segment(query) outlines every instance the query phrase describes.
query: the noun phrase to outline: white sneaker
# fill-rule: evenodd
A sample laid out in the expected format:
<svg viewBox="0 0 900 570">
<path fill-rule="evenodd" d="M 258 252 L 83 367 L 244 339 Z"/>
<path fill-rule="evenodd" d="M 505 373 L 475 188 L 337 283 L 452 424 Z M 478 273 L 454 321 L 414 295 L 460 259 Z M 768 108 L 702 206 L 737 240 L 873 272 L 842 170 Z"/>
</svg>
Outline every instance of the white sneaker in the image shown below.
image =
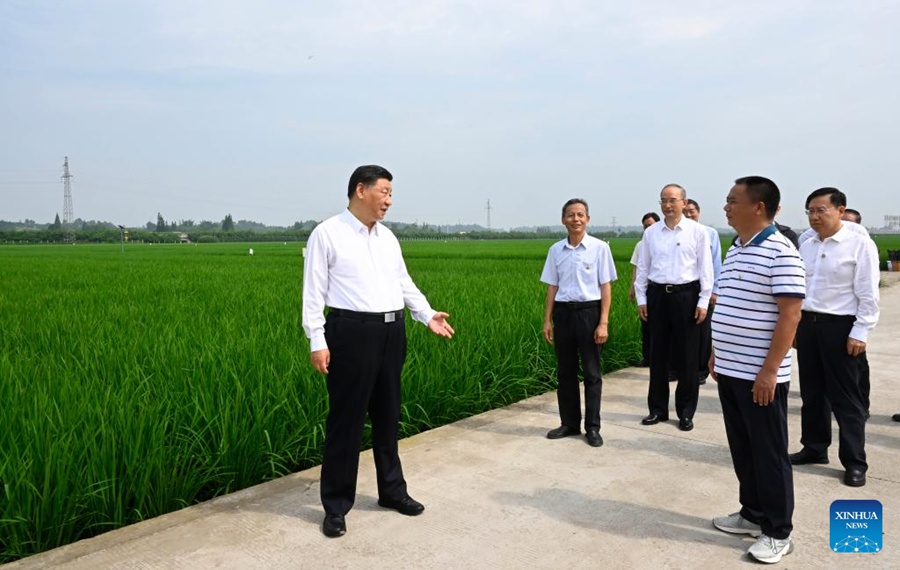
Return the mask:
<svg viewBox="0 0 900 570">
<path fill-rule="evenodd" d="M 725 516 L 712 518 L 712 522 L 715 527 L 725 532 L 736 534 L 747 534 L 751 536 L 756 537 L 761 534 L 761 530 L 760 526 L 745 519 L 738 512 Z"/>
<path fill-rule="evenodd" d="M 779 562 L 783 556 L 791 553 L 793 549 L 791 538 L 781 539 L 775 539 L 764 534 L 761 534 L 755 543 L 751 545 L 747 552 L 749 556 L 760 562 L 771 564 Z"/>
</svg>

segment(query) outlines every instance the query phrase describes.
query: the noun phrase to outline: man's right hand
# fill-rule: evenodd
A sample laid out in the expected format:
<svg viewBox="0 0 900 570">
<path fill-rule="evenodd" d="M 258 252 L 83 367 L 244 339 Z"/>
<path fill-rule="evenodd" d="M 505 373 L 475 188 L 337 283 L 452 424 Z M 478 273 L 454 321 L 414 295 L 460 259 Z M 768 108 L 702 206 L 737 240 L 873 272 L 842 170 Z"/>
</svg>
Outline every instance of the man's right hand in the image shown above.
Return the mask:
<svg viewBox="0 0 900 570">
<path fill-rule="evenodd" d="M 542 331 L 544 339 L 549 343 L 553 345 L 553 327 L 551 321 L 545 321 Z"/>
<path fill-rule="evenodd" d="M 328 366 L 330 362 L 330 349 L 322 349 L 320 350 L 311 352 L 310 357 L 312 365 L 317 371 L 324 374 L 328 374 Z"/>
<path fill-rule="evenodd" d="M 648 321 L 648 318 L 647 305 L 645 304 L 641 305 L 639 305 L 638 308 L 639 315 L 642 321 Z"/>
</svg>

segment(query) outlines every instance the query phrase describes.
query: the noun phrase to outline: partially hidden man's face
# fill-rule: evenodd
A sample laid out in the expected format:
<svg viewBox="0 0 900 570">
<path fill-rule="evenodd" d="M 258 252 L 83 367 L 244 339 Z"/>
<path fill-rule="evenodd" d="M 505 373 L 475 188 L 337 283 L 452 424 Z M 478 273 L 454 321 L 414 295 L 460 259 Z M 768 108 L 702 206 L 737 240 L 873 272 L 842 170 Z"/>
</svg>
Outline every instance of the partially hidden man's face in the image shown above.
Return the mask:
<svg viewBox="0 0 900 570">
<path fill-rule="evenodd" d="M 693 204 L 687 203 L 683 210 L 684 216 L 691 220 L 699 222 L 700 218 L 700 212 L 698 208 Z"/>
<path fill-rule="evenodd" d="M 568 231 L 577 233 L 584 230 L 589 222 L 590 218 L 584 204 L 575 203 L 566 207 L 565 211 L 562 217 L 562 222 Z"/>
<path fill-rule="evenodd" d="M 381 178 L 371 185 L 366 186 L 361 183 L 357 186 L 357 193 L 364 207 L 373 219 L 379 221 L 383 220 L 388 210 L 392 204 L 392 187 L 391 182 L 386 179 Z"/>
<path fill-rule="evenodd" d="M 642 225 L 644 230 L 645 230 L 656 223 L 656 220 L 653 218 L 648 216 L 642 220 Z"/>
</svg>

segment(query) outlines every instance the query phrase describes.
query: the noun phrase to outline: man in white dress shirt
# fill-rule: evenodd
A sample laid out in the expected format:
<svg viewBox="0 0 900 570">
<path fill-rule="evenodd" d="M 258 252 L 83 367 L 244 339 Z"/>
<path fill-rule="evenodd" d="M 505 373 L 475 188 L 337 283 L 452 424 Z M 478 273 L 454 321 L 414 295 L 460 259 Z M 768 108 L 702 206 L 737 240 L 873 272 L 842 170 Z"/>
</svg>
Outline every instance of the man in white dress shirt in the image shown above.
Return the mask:
<svg viewBox="0 0 900 570">
<path fill-rule="evenodd" d="M 409 308 L 413 318 L 426 325 L 435 334 L 450 338 L 454 331 L 447 321 L 449 314 L 434 311 L 408 274 L 397 238 L 381 222 L 392 203 L 392 174 L 380 166 L 359 166 L 353 173 L 348 184 L 348 209 L 316 226 L 307 243 L 303 279 L 303 328 L 310 342 L 312 364 L 317 371 L 326 374 L 329 403 L 321 471 L 321 498 L 325 512 L 322 531 L 328 537 L 342 536 L 346 531 L 345 517 L 355 500 L 361 438 L 367 412 L 371 422 L 379 505 L 409 516 L 419 515 L 425 507 L 409 496 L 398 453 L 400 406 L 400 379 L 406 353 L 404 306 Z"/>
<path fill-rule="evenodd" d="M 871 390 L 870 373 L 867 357 L 867 352 L 863 351 L 859 356 L 860 376 L 860 389 L 863 401 L 866 420 L 870 415 L 870 394 Z M 869 238 L 870 236 L 865 227 L 861 225 L 862 221 L 861 213 L 854 209 L 846 208 L 841 216 L 844 228 L 852 232 L 857 233 Z M 809 228 L 799 236 L 799 243 L 801 244 L 816 235 L 816 231 L 812 228 Z"/>
<path fill-rule="evenodd" d="M 713 293 L 710 298 L 706 319 L 701 324 L 700 340 L 699 373 L 699 384 L 705 384 L 709 374 L 708 364 L 712 351 L 711 323 L 717 295 Z M 709 234 L 710 246 L 713 266 L 714 290 L 721 271 L 722 263 L 721 239 L 717 231 L 712 226 L 704 226 Z M 699 202 L 688 198 L 684 212 L 686 217 L 699 223 L 701 215 Z"/>
<path fill-rule="evenodd" d="M 845 469 L 844 484 L 856 487 L 865 485 L 868 466 L 865 449 L 865 411 L 859 383 L 859 355 L 865 352 L 868 333 L 878 322 L 879 277 L 877 248 L 872 240 L 847 229 L 841 217 L 846 207 L 846 195 L 834 188 L 820 188 L 810 194 L 806 201 L 806 208 L 815 236 L 801 244 L 800 252 L 806 269 L 807 291 L 797 338 L 797 348 L 802 405 L 801 410 L 801 450 L 791 455 L 793 465 L 828 463 L 827 449 L 831 443 L 831 413 L 835 416 L 839 429 L 839 458 Z"/>
<path fill-rule="evenodd" d="M 646 321 L 640 319 L 641 328 L 642 350 L 642 360 L 636 365 L 639 367 L 648 367 L 650 360 L 650 349 L 649 328 Z M 641 239 L 635 245 L 630 262 L 632 266 L 632 271 L 631 282 L 629 290 L 629 301 L 635 302 L 634 282 L 635 282 L 640 251 Z M 643 230 L 660 221 L 659 215 L 654 212 L 648 212 L 642 218 L 642 224 Z"/>
<path fill-rule="evenodd" d="M 646 230 L 641 241 L 639 261 L 635 283 L 635 293 L 640 318 L 649 323 L 651 342 L 650 382 L 648 392 L 649 415 L 642 419 L 642 425 L 652 425 L 668 420 L 669 390 L 669 363 L 678 380 L 675 396 L 675 407 L 679 422 L 679 430 L 688 431 L 694 428 L 692 419 L 696 410 L 699 394 L 698 372 L 700 325 L 705 319 L 713 285 L 713 267 L 708 234 L 704 227 L 683 215 L 687 197 L 684 188 L 676 184 L 669 184 L 660 192 L 660 203 L 665 222 L 655 224 Z"/>
</svg>

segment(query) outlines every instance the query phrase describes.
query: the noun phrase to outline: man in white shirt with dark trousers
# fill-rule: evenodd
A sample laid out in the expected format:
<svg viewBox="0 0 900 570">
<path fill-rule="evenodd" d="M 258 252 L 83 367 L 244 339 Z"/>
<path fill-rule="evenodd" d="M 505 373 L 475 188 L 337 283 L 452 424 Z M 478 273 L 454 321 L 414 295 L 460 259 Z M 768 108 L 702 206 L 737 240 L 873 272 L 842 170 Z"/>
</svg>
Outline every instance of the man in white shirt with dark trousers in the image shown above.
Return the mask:
<svg viewBox="0 0 900 570">
<path fill-rule="evenodd" d="M 447 320 L 449 314 L 434 311 L 408 274 L 397 238 L 381 222 L 392 203 L 392 174 L 380 166 L 359 166 L 351 176 L 348 186 L 349 208 L 317 225 L 307 243 L 303 277 L 303 328 L 310 341 L 312 364 L 317 371 L 326 374 L 329 403 L 321 471 L 321 498 L 325 513 L 322 530 L 327 537 L 339 537 L 346 533 L 345 517 L 355 500 L 361 438 L 367 412 L 371 421 L 379 505 L 412 517 L 423 512 L 424 506 L 409 496 L 398 453 L 400 406 L 400 379 L 406 353 L 404 307 L 408 307 L 413 318 L 426 325 L 435 334 L 449 338 L 455 333 Z"/>
<path fill-rule="evenodd" d="M 587 226 L 590 220 L 587 202 L 579 198 L 567 200 L 562 209 L 562 222 L 567 230 L 567 237 L 550 247 L 540 279 L 548 285 L 545 303 L 543 334 L 546 341 L 554 345 L 557 360 L 558 402 L 561 425 L 547 433 L 548 439 L 558 439 L 579 434 L 582 417 L 578 378 L 580 357 L 584 381 L 585 410 L 584 417 L 585 436 L 589 445 L 599 447 L 604 443 L 600 433 L 600 410 L 602 387 L 601 354 L 602 346 L 608 339 L 608 320 L 611 303 L 611 282 L 618 278 L 610 248 L 607 243 L 587 234 Z"/>
<path fill-rule="evenodd" d="M 713 266 L 708 233 L 705 227 L 683 215 L 687 197 L 684 188 L 676 184 L 669 184 L 662 189 L 659 199 L 665 222 L 648 227 L 642 238 L 635 284 L 635 292 L 640 319 L 649 322 L 651 343 L 650 382 L 648 393 L 649 415 L 642 419 L 642 425 L 653 425 L 668 420 L 669 391 L 668 376 L 671 355 L 671 368 L 678 380 L 675 396 L 675 407 L 681 431 L 693 430 L 693 419 L 699 396 L 699 362 L 700 325 L 705 319 L 713 287 Z"/>
<path fill-rule="evenodd" d="M 871 239 L 844 228 L 841 217 L 846 207 L 846 196 L 836 188 L 825 187 L 812 192 L 806 200 L 806 210 L 816 235 L 801 244 L 800 251 L 806 269 L 807 291 L 797 336 L 797 346 L 801 399 L 801 450 L 790 457 L 793 465 L 829 463 L 827 450 L 831 443 L 831 413 L 835 416 L 839 429 L 839 458 L 845 470 L 843 482 L 852 487 L 865 486 L 868 467 L 865 450 L 865 412 L 859 377 L 859 356 L 865 351 L 868 333 L 878 323 L 879 277 L 877 248 Z"/>
</svg>

